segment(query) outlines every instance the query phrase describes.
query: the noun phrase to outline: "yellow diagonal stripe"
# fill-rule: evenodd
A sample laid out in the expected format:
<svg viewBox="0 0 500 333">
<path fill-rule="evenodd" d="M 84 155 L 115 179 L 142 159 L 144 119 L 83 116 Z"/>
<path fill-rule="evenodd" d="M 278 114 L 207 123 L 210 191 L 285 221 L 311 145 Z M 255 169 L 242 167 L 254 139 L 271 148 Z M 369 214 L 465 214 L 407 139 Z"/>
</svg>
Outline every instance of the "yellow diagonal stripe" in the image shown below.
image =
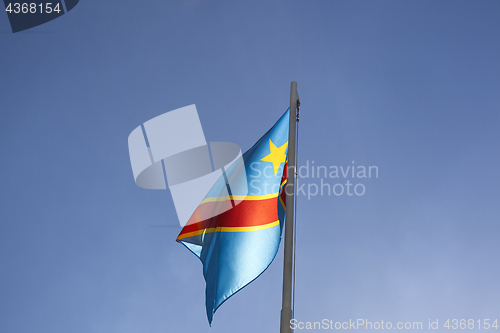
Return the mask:
<svg viewBox="0 0 500 333">
<path fill-rule="evenodd" d="M 200 204 L 200 205 L 204 203 L 211 202 L 225 201 L 230 200 L 234 201 L 251 200 L 260 200 L 274 198 L 276 197 L 280 194 L 278 193 L 279 192 L 265 195 L 250 196 L 238 195 L 229 195 L 221 197 L 210 197 L 203 200 Z"/>
</svg>

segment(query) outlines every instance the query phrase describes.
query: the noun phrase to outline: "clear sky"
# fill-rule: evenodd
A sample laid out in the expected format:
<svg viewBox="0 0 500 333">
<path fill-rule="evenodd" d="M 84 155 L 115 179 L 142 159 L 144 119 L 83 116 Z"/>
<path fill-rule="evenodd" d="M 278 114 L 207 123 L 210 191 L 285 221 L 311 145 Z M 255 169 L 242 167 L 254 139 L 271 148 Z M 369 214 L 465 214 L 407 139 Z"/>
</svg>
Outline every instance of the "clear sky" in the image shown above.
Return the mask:
<svg viewBox="0 0 500 333">
<path fill-rule="evenodd" d="M 111 332 L 209 332 L 204 306 L 204 284 L 201 262 L 174 239 L 180 230 L 170 192 L 139 189 L 134 182 L 128 154 L 127 137 L 139 124 L 168 111 L 196 103 L 207 141 L 235 142 L 245 151 L 267 131 L 288 107 L 290 82 L 297 81 L 301 104 L 299 165 L 348 166 L 377 166 L 378 177 L 301 178 L 306 190 L 320 184 L 364 184 L 364 195 L 298 195 L 296 296 L 295 317 L 300 321 L 366 319 L 370 321 L 423 321 L 439 319 L 440 328 L 447 319 L 500 319 L 499 283 L 500 151 L 500 2 L 494 0 L 474 1 L 345 1 L 330 0 L 274 1 L 81 1 L 69 14 L 35 28 L 12 35 L 6 13 L 0 15 L 0 333 Z M 211 332 L 278 332 L 281 303 L 282 248 L 273 263 L 262 276 L 222 305 L 215 315 Z"/>
</svg>

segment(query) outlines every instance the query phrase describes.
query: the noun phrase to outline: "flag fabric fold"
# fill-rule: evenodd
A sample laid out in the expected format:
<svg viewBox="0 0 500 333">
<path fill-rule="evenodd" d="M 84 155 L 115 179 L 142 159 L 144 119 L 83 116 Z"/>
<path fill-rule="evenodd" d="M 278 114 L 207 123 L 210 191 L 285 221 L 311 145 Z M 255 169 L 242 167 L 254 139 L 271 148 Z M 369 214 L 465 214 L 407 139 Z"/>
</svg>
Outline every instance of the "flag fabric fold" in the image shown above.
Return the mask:
<svg viewBox="0 0 500 333">
<path fill-rule="evenodd" d="M 289 110 L 287 110 L 271 129 L 258 140 L 243 156 L 244 168 L 235 164 L 228 168 L 202 201 L 180 233 L 177 239 L 198 257 L 203 262 L 203 273 L 206 283 L 206 310 L 209 323 L 212 323 L 214 313 L 222 303 L 262 274 L 272 262 L 278 250 L 285 217 L 285 194 L 289 120 Z M 241 186 L 233 186 L 228 189 L 228 179 L 235 179 L 240 182 L 246 182 Z M 206 212 L 223 212 L 215 216 L 203 219 L 199 216 L 213 216 Z M 246 177 L 241 177 L 243 170 Z M 224 205 L 230 208 L 221 209 Z"/>
</svg>

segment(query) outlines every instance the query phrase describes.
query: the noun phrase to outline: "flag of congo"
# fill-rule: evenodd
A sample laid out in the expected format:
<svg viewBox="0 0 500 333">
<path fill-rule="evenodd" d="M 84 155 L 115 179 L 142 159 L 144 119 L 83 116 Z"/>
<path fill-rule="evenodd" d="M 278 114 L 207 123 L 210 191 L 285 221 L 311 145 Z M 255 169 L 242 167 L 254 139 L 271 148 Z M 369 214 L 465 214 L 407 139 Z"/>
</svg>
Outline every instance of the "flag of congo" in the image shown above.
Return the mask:
<svg viewBox="0 0 500 333">
<path fill-rule="evenodd" d="M 243 155 L 243 162 L 239 168 L 236 162 L 228 168 L 202 201 L 176 239 L 199 257 L 203 264 L 203 272 L 206 283 L 206 310 L 210 325 L 215 311 L 223 302 L 262 274 L 272 262 L 278 250 L 285 217 L 285 186 L 287 177 L 286 170 L 289 121 L 289 110 L 287 110 L 271 129 Z M 229 178 L 243 183 L 242 186 L 227 187 Z M 247 177 L 240 178 L 243 169 Z"/>
</svg>

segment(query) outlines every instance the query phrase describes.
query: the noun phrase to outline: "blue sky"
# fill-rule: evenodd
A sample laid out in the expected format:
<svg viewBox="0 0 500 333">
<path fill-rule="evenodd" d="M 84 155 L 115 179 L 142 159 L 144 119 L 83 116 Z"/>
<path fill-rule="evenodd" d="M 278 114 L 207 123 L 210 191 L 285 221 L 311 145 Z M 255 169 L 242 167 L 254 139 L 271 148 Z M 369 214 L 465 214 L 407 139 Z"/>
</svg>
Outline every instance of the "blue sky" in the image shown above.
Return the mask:
<svg viewBox="0 0 500 333">
<path fill-rule="evenodd" d="M 500 115 L 500 2 L 494 1 L 211 1 L 201 0 L 152 2 L 82 0 L 71 12 L 41 26 L 12 35 L 6 14 L 0 15 L 0 155 L 0 332 L 209 332 L 204 306 L 204 285 L 201 262 L 174 239 L 180 231 L 170 192 L 145 190 L 134 185 L 126 138 L 136 126 L 162 113 L 194 103 L 197 107 L 207 140 L 235 142 L 245 151 L 266 132 L 288 107 L 290 82 L 297 81 L 301 104 L 299 164 L 312 163 L 328 166 L 378 166 L 378 179 L 323 179 L 330 184 L 361 183 L 367 188 L 363 196 L 298 196 L 296 318 L 301 321 L 365 319 L 374 321 L 438 321 L 441 328 L 446 319 L 500 319 L 498 253 L 500 181 L 499 135 Z M 282 249 L 273 264 L 261 277 L 226 302 L 215 314 L 212 332 L 277 332 L 281 305 Z M 319 179 L 300 179 L 305 184 L 319 184 Z"/>
</svg>

